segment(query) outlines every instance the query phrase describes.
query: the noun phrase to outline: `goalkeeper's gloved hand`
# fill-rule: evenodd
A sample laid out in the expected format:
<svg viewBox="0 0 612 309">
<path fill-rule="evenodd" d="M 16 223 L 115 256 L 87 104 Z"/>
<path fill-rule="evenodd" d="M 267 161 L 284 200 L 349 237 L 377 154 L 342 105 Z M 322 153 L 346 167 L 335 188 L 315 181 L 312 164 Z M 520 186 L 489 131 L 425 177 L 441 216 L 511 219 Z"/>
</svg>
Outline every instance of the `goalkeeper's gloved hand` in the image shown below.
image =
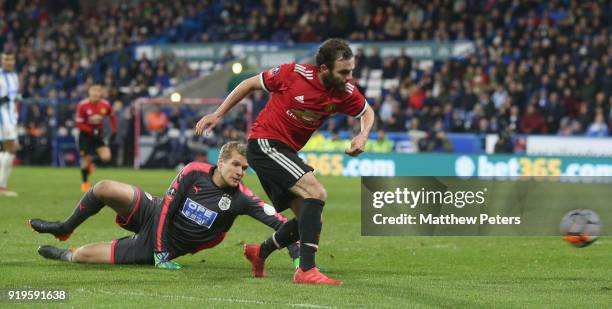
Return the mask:
<svg viewBox="0 0 612 309">
<path fill-rule="evenodd" d="M 165 252 L 154 252 L 155 267 L 158 268 L 163 269 L 167 269 L 176 270 L 181 269 L 181 265 L 175 262 L 169 260 L 169 253 L 164 251 Z"/>
</svg>

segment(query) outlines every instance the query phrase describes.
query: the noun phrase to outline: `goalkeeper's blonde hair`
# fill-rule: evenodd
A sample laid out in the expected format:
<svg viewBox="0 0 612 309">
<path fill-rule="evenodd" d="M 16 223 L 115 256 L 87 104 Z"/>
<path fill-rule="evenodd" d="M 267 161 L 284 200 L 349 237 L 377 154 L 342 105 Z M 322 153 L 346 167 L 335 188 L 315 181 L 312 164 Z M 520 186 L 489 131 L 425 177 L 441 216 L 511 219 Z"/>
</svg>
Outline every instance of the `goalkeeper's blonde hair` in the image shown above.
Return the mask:
<svg viewBox="0 0 612 309">
<path fill-rule="evenodd" d="M 242 143 L 234 141 L 226 143 L 222 146 L 220 152 L 219 157 L 225 160 L 225 159 L 229 159 L 234 151 L 241 155 L 246 157 L 246 145 Z"/>
</svg>

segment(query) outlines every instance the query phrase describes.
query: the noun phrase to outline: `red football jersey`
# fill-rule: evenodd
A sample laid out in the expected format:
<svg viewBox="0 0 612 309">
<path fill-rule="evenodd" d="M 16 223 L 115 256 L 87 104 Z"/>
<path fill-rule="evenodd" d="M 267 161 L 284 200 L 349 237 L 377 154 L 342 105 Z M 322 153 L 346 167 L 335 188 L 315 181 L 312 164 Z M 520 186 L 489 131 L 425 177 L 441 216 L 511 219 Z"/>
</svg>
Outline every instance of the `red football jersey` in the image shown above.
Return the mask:
<svg viewBox="0 0 612 309">
<path fill-rule="evenodd" d="M 104 124 L 103 119 L 106 117 L 110 117 L 111 126 L 113 132 L 116 132 L 116 119 L 110 103 L 105 100 L 101 100 L 97 103 L 93 103 L 86 99 L 78 103 L 75 118 L 76 126 L 82 131 L 86 133 L 91 134 L 95 128 L 102 130 Z"/>
<path fill-rule="evenodd" d="M 367 105 L 366 99 L 359 91 L 352 81 L 347 83 L 344 92 L 326 88 L 318 78 L 316 67 L 308 64 L 284 64 L 278 67 L 260 73 L 260 82 L 265 91 L 272 93 L 270 99 L 258 116 L 251 129 L 249 139 L 262 138 L 279 140 L 287 145 L 297 152 L 304 146 L 311 136 L 323 123 L 331 115 L 338 112 L 355 117 L 361 117 L 365 112 Z"/>
</svg>

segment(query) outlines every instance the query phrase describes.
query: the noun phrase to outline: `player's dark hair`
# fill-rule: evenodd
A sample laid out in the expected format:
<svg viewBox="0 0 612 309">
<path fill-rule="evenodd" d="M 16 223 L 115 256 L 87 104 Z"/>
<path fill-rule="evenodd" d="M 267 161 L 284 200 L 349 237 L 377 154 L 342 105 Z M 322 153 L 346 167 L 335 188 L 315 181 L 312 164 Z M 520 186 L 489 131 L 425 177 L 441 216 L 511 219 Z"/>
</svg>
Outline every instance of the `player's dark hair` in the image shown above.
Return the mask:
<svg viewBox="0 0 612 309">
<path fill-rule="evenodd" d="M 227 143 L 222 146 L 220 151 L 219 156 L 224 159 L 229 159 L 231 155 L 234 151 L 241 155 L 246 157 L 246 145 L 242 143 L 241 143 L 233 141 Z"/>
<path fill-rule="evenodd" d="M 1 54 L 4 55 L 11 56 L 15 57 L 16 55 L 15 50 L 11 48 L 6 48 L 8 49 L 4 49 Z"/>
<path fill-rule="evenodd" d="M 343 40 L 335 38 L 326 40 L 322 43 L 318 49 L 315 57 L 316 61 L 316 65 L 319 70 L 320 66 L 324 64 L 332 71 L 336 60 L 347 60 L 353 58 L 353 53 L 347 42 Z"/>
</svg>

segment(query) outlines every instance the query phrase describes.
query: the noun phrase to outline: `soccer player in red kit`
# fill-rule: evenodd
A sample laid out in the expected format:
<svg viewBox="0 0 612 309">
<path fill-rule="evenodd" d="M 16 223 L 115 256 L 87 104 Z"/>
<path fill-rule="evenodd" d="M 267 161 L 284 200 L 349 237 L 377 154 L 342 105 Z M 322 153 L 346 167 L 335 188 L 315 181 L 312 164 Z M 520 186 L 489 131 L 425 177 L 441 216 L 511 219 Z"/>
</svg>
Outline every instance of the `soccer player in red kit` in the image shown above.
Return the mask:
<svg viewBox="0 0 612 309">
<path fill-rule="evenodd" d="M 89 95 L 88 99 L 79 102 L 77 107 L 75 119 L 76 125 L 80 132 L 78 142 L 81 158 L 81 169 L 82 179 L 81 190 L 86 193 L 90 187 L 88 178 L 93 171 L 93 155 L 97 156 L 102 164 L 107 164 L 111 159 L 111 152 L 108 146 L 105 144 L 103 131 L 105 118 L 109 117 L 113 135 L 116 131 L 116 119 L 110 103 L 102 98 L 103 90 L 102 86 L 98 85 L 94 85 L 89 88 Z"/>
<path fill-rule="evenodd" d="M 248 138 L 247 158 L 250 166 L 254 169 L 264 189 L 278 212 L 291 208 L 296 216 L 260 245 L 246 245 L 244 254 L 253 264 L 254 276 L 259 277 L 263 276 L 264 261 L 270 253 L 300 239 L 300 264 L 293 278 L 294 283 L 317 284 L 341 284 L 341 281 L 332 279 L 319 272 L 315 262 L 315 253 L 318 249 L 319 236 L 322 225 L 322 213 L 327 195 L 326 190 L 313 174 L 313 169 L 302 161 L 297 153 L 330 115 L 339 112 L 361 119 L 361 132 L 352 139 L 351 148 L 345 152 L 349 155 L 356 156 L 363 152 L 375 117 L 374 112 L 353 82 L 351 73 L 356 65 L 352 51 L 346 42 L 338 39 L 329 39 L 321 44 L 316 54 L 316 65 L 302 64 L 285 64 L 245 80 L 236 87 L 214 113 L 204 116 L 196 125 L 195 134 L 202 134 L 213 129 L 227 111 L 252 92 L 258 90 L 264 90 L 271 93 L 270 99 L 255 121 Z"/>
</svg>

